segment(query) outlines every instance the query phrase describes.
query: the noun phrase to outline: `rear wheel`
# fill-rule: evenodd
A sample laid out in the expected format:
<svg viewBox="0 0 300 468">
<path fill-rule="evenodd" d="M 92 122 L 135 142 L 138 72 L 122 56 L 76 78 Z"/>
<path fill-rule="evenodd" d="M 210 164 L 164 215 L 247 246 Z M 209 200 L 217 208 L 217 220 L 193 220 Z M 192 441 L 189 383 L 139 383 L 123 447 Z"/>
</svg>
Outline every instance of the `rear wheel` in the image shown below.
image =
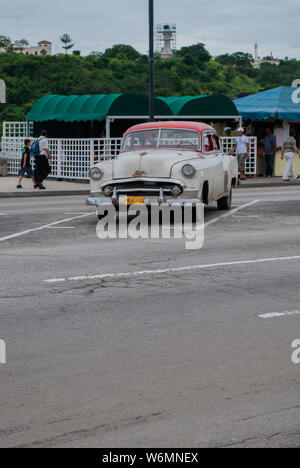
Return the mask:
<svg viewBox="0 0 300 468">
<path fill-rule="evenodd" d="M 228 196 L 222 198 L 217 201 L 218 209 L 221 210 L 230 210 L 232 205 L 232 187 Z"/>
</svg>

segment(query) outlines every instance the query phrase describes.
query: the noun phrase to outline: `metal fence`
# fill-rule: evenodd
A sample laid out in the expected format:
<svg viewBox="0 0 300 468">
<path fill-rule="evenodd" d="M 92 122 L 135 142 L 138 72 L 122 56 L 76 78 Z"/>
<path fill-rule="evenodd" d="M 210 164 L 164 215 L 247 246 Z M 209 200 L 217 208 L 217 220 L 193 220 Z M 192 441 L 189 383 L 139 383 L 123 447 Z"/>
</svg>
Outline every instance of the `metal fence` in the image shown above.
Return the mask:
<svg viewBox="0 0 300 468">
<path fill-rule="evenodd" d="M 111 138 L 109 139 L 49 139 L 49 146 L 53 159 L 52 171 L 50 177 L 65 179 L 74 179 L 83 180 L 88 179 L 88 173 L 91 166 L 100 161 L 114 159 L 119 154 L 121 146 L 122 138 Z M 9 174 L 17 174 L 20 168 L 21 152 L 24 142 L 24 138 L 18 137 L 4 137 L 2 140 L 2 157 L 8 158 L 8 168 Z M 255 175 L 257 162 L 257 141 L 256 137 L 250 137 L 250 151 L 251 157 L 246 163 L 246 175 Z M 233 149 L 235 142 L 235 137 L 221 137 L 224 152 L 228 153 Z"/>
</svg>

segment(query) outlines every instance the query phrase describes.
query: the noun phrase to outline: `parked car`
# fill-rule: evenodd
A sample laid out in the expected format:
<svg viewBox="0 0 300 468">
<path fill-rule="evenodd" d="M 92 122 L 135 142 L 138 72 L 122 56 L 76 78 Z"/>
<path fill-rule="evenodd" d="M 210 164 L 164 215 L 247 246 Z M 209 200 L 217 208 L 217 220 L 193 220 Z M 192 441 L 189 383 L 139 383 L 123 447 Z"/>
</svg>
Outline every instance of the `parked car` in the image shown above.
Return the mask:
<svg viewBox="0 0 300 468">
<path fill-rule="evenodd" d="M 124 135 L 120 155 L 115 159 L 101 162 L 90 169 L 91 194 L 87 199 L 87 204 L 93 206 L 114 205 L 118 207 L 121 203 L 127 205 L 136 204 L 151 205 L 151 203 L 183 204 L 188 202 L 194 205 L 200 202 L 207 204 L 217 202 L 219 210 L 230 210 L 232 199 L 232 189 L 238 184 L 238 167 L 236 157 L 225 154 L 222 150 L 220 138 L 214 129 L 206 124 L 185 121 L 181 122 L 168 121 L 142 124 L 129 128 Z"/>
</svg>

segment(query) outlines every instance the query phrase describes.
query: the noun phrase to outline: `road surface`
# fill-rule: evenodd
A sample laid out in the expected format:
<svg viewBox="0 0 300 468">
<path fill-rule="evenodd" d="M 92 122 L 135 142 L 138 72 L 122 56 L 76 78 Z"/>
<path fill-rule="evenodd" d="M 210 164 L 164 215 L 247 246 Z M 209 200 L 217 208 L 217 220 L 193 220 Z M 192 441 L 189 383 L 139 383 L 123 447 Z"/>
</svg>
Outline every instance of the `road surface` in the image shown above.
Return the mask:
<svg viewBox="0 0 300 468">
<path fill-rule="evenodd" d="M 219 219 L 206 227 L 204 247 L 200 250 L 186 250 L 183 240 L 99 240 L 96 235 L 96 219 L 91 208 L 84 206 L 84 197 L 57 197 L 34 199 L 5 199 L 0 201 L 0 311 L 1 315 L 0 338 L 6 342 L 7 362 L 0 365 L 0 447 L 288 447 L 298 447 L 300 443 L 300 366 L 292 363 L 292 342 L 300 337 L 299 292 L 300 270 L 300 190 L 296 187 L 270 189 L 245 189 L 234 192 L 234 207 L 242 208 L 222 219 L 214 206 L 205 209 L 206 222 Z"/>
</svg>

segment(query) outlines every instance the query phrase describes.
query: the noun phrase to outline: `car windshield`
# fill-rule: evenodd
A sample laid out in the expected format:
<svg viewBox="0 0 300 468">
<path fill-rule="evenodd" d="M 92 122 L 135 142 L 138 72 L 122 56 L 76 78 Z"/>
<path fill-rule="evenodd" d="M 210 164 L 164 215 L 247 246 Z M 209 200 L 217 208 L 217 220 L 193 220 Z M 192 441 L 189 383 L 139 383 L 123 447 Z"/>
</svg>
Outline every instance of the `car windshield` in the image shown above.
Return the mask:
<svg viewBox="0 0 300 468">
<path fill-rule="evenodd" d="M 192 130 L 176 129 L 150 129 L 148 130 L 134 131 L 126 135 L 123 146 L 123 151 L 135 151 L 151 149 L 169 149 L 192 150 L 199 150 L 200 146 L 200 136 L 198 132 Z"/>
</svg>

